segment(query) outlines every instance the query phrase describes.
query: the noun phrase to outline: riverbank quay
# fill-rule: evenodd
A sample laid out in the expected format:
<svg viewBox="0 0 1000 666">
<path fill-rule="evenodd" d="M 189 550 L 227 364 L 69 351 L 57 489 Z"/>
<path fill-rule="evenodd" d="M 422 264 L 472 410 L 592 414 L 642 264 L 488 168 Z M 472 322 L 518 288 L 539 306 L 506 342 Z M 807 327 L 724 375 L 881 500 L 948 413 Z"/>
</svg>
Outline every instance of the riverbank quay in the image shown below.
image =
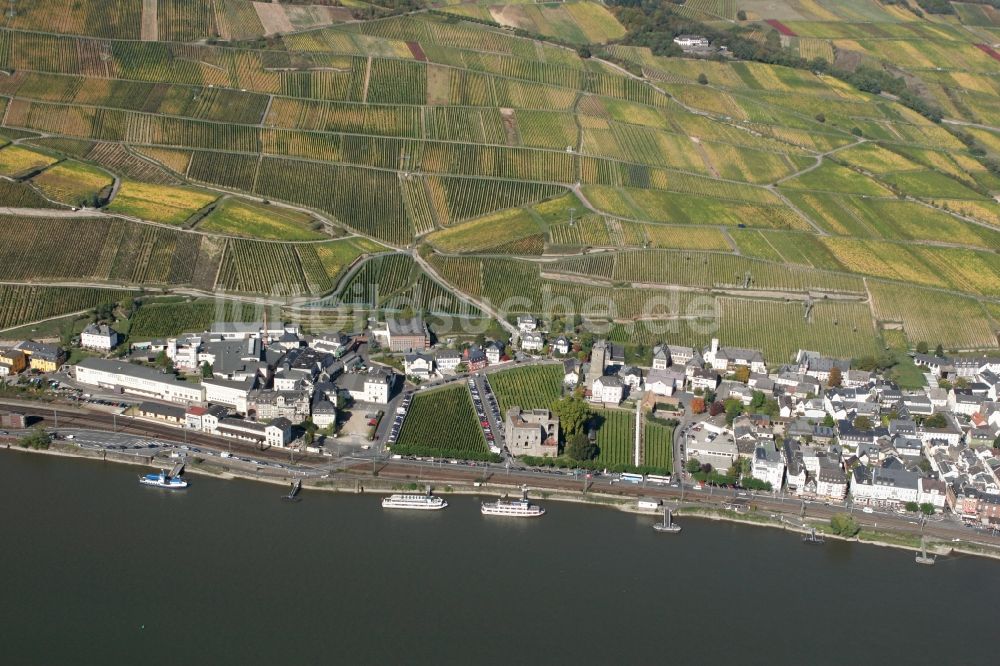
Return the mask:
<svg viewBox="0 0 1000 666">
<path fill-rule="evenodd" d="M 804 534 L 814 529 L 826 538 L 912 551 L 919 549 L 923 537 L 929 552 L 942 556 L 963 554 L 1000 559 L 1000 538 L 984 535 L 974 538 L 931 533 L 940 525 L 925 527 L 923 533 L 900 521 L 889 527 L 859 520 L 860 533 L 847 539 L 829 530 L 829 517 L 842 511 L 835 507 L 811 507 L 808 513 L 787 511 L 791 506 L 773 508 L 765 498 L 754 498 L 745 512 L 724 508 L 721 497 L 714 503 L 710 497 L 685 498 L 682 503 L 677 489 L 641 487 L 622 484 L 613 485 L 614 492 L 584 487 L 580 482 L 567 479 L 525 478 L 502 470 L 484 470 L 477 475 L 443 466 L 405 466 L 392 462 L 332 466 L 328 470 L 316 469 L 308 474 L 287 475 L 277 471 L 241 469 L 196 456 L 184 458 L 186 473 L 226 480 L 242 479 L 286 487 L 300 479 L 304 490 L 356 494 L 386 494 L 403 491 L 421 491 L 428 487 L 438 494 L 470 495 L 490 497 L 501 495 L 516 496 L 526 489 L 533 500 L 583 504 L 658 518 L 659 511 L 638 508 L 638 497 L 657 498 L 673 508 L 675 517 L 722 521 Z M 88 450 L 64 441 L 53 442 L 49 449 L 23 449 L 9 439 L 1 444 L 10 451 L 166 469 L 179 460 L 169 455 L 139 456 L 120 452 Z"/>
</svg>

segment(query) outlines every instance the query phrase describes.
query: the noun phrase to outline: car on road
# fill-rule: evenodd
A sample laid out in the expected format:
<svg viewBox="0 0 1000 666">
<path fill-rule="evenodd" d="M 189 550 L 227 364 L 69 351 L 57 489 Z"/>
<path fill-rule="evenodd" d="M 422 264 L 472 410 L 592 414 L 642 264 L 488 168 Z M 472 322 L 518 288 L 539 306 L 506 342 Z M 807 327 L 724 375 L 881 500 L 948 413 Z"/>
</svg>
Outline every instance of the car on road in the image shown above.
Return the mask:
<svg viewBox="0 0 1000 666">
<path fill-rule="evenodd" d="M 868 514 L 873 514 L 874 510 L 870 507 L 865 506 L 862 510 L 863 513 Z"/>
</svg>

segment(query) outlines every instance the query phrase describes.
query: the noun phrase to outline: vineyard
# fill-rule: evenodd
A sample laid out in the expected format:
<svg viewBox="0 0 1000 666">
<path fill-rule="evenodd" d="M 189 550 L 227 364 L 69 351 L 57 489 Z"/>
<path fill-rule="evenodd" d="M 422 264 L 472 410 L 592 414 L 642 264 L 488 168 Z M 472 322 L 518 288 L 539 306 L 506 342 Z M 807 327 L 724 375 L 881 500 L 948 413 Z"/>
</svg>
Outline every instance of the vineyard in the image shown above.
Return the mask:
<svg viewBox="0 0 1000 666">
<path fill-rule="evenodd" d="M 594 420 L 599 424 L 597 432 L 597 444 L 599 451 L 596 461 L 610 467 L 618 465 L 632 466 L 634 462 L 634 456 L 635 416 L 634 412 L 622 410 L 597 410 Z"/>
<path fill-rule="evenodd" d="M 10 328 L 56 316 L 89 309 L 105 304 L 116 303 L 136 296 L 137 292 L 117 290 L 89 288 L 22 286 L 0 285 L 0 328 Z"/>
<path fill-rule="evenodd" d="M 644 465 L 657 468 L 661 470 L 672 470 L 674 427 L 647 420 L 644 425 L 643 441 Z"/>
<path fill-rule="evenodd" d="M 562 396 L 563 374 L 561 365 L 541 365 L 517 368 L 489 374 L 489 382 L 497 396 L 502 416 L 505 416 L 509 408 L 516 406 L 526 410 L 531 409 L 548 409 Z"/>
<path fill-rule="evenodd" d="M 958 348 L 995 348 L 1000 289 L 1000 172 L 1000 137 L 1000 64 L 990 51 L 999 12 L 985 5 L 956 3 L 952 17 L 919 17 L 904 5 L 863 1 L 774 3 L 698 0 L 670 4 L 671 11 L 722 31 L 737 29 L 766 50 L 781 43 L 791 54 L 893 73 L 914 97 L 896 88 L 874 96 L 810 63 L 795 69 L 746 60 L 662 56 L 638 28 L 643 7 L 582 0 L 559 4 L 443 3 L 434 11 L 397 14 L 385 6 L 248 2 L 244 0 L 72 3 L 42 0 L 20 4 L 0 20 L 0 201 L 8 208 L 100 208 L 111 217 L 6 216 L 8 242 L 0 254 L 0 279 L 197 289 L 315 299 L 310 310 L 358 307 L 482 317 L 463 294 L 539 315 L 553 300 L 583 316 L 610 321 L 609 337 L 634 346 L 657 340 L 657 328 L 695 344 L 705 337 L 686 322 L 714 320 L 727 344 L 757 347 L 782 360 L 801 346 L 843 356 L 874 353 L 879 322 L 902 327 L 911 343 L 927 337 Z M 941 124 L 916 112 L 915 97 L 950 121 Z M 707 296 L 718 312 L 692 316 L 696 296 Z M 425 256 L 447 285 L 422 272 L 410 256 Z M 806 296 L 819 300 L 808 317 L 801 315 Z"/>
<path fill-rule="evenodd" d="M 130 320 L 129 337 L 134 340 L 173 336 L 186 332 L 197 332 L 207 330 L 214 322 L 255 322 L 261 320 L 262 312 L 255 305 L 219 300 L 169 303 L 150 302 L 142 304 Z"/>
<path fill-rule="evenodd" d="M 395 453 L 479 459 L 489 452 L 467 388 L 463 385 L 444 388 L 416 395 L 407 413 L 398 441 L 392 448 Z"/>
</svg>

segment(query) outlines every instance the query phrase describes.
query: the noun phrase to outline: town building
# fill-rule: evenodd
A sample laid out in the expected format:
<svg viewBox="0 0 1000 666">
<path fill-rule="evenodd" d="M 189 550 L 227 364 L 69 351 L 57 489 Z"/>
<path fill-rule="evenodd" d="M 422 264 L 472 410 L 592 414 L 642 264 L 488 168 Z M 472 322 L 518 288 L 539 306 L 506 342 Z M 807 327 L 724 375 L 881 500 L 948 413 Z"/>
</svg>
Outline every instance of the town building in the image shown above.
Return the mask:
<svg viewBox="0 0 1000 666">
<path fill-rule="evenodd" d="M 119 333 L 109 326 L 105 324 L 90 323 L 81 333 L 80 338 L 80 346 L 83 348 L 97 351 L 108 352 L 119 344 L 120 338 Z"/>
<path fill-rule="evenodd" d="M 816 475 L 816 487 L 815 492 L 817 496 L 839 501 L 846 497 L 848 489 L 848 479 L 840 464 L 826 456 L 820 456 L 818 460 L 818 471 Z"/>
<path fill-rule="evenodd" d="M 260 446 L 276 447 L 280 448 L 285 447 L 291 440 L 291 422 L 284 418 L 278 418 L 266 423 L 239 419 L 231 417 L 225 417 L 219 421 L 215 429 L 215 434 L 254 443 Z"/>
<path fill-rule="evenodd" d="M 16 375 L 25 370 L 28 366 L 27 356 L 22 351 L 14 349 L 5 349 L 0 351 L 0 376 Z"/>
<path fill-rule="evenodd" d="M 646 391 L 659 395 L 668 397 L 673 396 L 675 391 L 679 388 L 683 387 L 686 377 L 683 371 L 674 369 L 657 369 L 655 368 L 648 371 L 645 381 L 645 387 Z"/>
<path fill-rule="evenodd" d="M 772 490 L 778 490 L 782 487 L 786 468 L 785 463 L 773 440 L 766 440 L 758 443 L 754 451 L 752 460 L 751 474 L 754 478 L 771 485 Z"/>
<path fill-rule="evenodd" d="M 733 435 L 723 428 L 710 428 L 708 420 L 700 426 L 696 426 L 688 433 L 685 448 L 688 459 L 694 458 L 703 464 L 709 464 L 715 469 L 725 473 L 733 464 L 739 454 Z"/>
<path fill-rule="evenodd" d="M 74 375 L 78 383 L 105 389 L 184 404 L 200 403 L 205 400 L 204 389 L 201 385 L 184 381 L 175 376 L 150 367 L 137 365 L 117 360 L 97 358 L 88 358 L 82 360 L 74 366 Z"/>
<path fill-rule="evenodd" d="M 561 355 L 565 355 L 569 353 L 572 347 L 570 340 L 564 336 L 559 336 L 552 344 L 552 348 L 553 352 Z"/>
<path fill-rule="evenodd" d="M 534 332 L 537 328 L 537 321 L 532 315 L 519 315 L 517 318 L 517 327 L 519 332 L 523 333 Z"/>
<path fill-rule="evenodd" d="M 55 372 L 66 360 L 65 351 L 59 346 L 26 340 L 16 344 L 12 349 L 20 351 L 28 358 L 29 367 L 40 372 Z"/>
<path fill-rule="evenodd" d="M 239 414 L 247 414 L 249 409 L 249 400 L 250 392 L 256 388 L 257 384 L 256 377 L 250 377 L 240 380 L 221 379 L 212 377 L 203 379 L 202 384 L 204 391 L 204 400 L 210 403 L 224 405 L 234 408 Z"/>
<path fill-rule="evenodd" d="M 616 376 L 603 376 L 596 379 L 592 385 L 591 394 L 591 401 L 599 403 L 618 405 L 624 397 L 624 385 L 621 379 Z"/>
<path fill-rule="evenodd" d="M 454 373 L 457 367 L 462 361 L 462 354 L 455 350 L 446 349 L 435 352 L 435 364 L 440 372 Z"/>
<path fill-rule="evenodd" d="M 308 340 L 308 346 L 321 352 L 332 354 L 338 358 L 347 352 L 353 344 L 351 338 L 346 335 L 341 331 L 323 333 L 314 336 Z"/>
<path fill-rule="evenodd" d="M 489 362 L 485 352 L 477 346 L 473 346 L 466 349 L 463 353 L 463 360 L 469 372 L 475 372 L 487 366 Z"/>
<path fill-rule="evenodd" d="M 346 394 L 354 401 L 377 404 L 387 404 L 392 390 L 395 376 L 390 370 L 378 367 L 374 367 L 367 372 L 344 374 L 338 377 L 335 383 L 339 391 Z"/>
<path fill-rule="evenodd" d="M 545 345 L 545 340 L 542 334 L 535 332 L 526 332 L 521 335 L 521 349 L 525 351 L 539 352 L 543 350 Z"/>
<path fill-rule="evenodd" d="M 484 351 L 488 363 L 494 365 L 500 363 L 502 358 L 504 355 L 504 345 L 497 341 L 492 341 L 486 344 Z"/>
<path fill-rule="evenodd" d="M 425 349 L 430 346 L 430 336 L 426 325 L 421 318 L 403 319 L 390 318 L 387 322 L 374 325 L 371 330 L 373 337 L 383 346 L 394 352 L 404 352 Z"/>
<path fill-rule="evenodd" d="M 656 370 L 665 370 L 671 363 L 671 356 L 669 347 L 663 344 L 659 344 L 654 347 L 652 358 L 651 369 Z"/>
<path fill-rule="evenodd" d="M 428 380 L 434 370 L 434 357 L 429 354 L 421 353 L 411 353 L 404 355 L 404 370 L 406 375 L 412 377 L 422 380 Z"/>
<path fill-rule="evenodd" d="M 173 425 L 181 425 L 185 423 L 186 419 L 186 411 L 184 407 L 144 401 L 137 408 L 138 414 L 140 418 L 159 421 Z"/>
<path fill-rule="evenodd" d="M 296 391 L 260 390 L 252 392 L 249 396 L 247 404 L 247 414 L 254 416 L 257 420 L 266 422 L 280 417 L 296 423 L 306 420 L 311 416 L 311 401 L 310 392 L 301 390 Z"/>
<path fill-rule="evenodd" d="M 554 457 L 558 455 L 558 435 L 559 419 L 546 409 L 523 410 L 516 406 L 508 409 L 505 422 L 505 443 L 512 456 Z"/>
<path fill-rule="evenodd" d="M 681 47 L 682 50 L 694 50 L 707 48 L 711 45 L 708 39 L 699 35 L 683 34 L 685 35 L 679 35 L 673 39 L 674 43 Z"/>
<path fill-rule="evenodd" d="M 856 503 L 867 504 L 886 507 L 904 505 L 909 502 L 919 502 L 919 487 L 920 475 L 899 467 L 870 467 L 858 464 L 852 471 L 851 496 Z"/>
</svg>

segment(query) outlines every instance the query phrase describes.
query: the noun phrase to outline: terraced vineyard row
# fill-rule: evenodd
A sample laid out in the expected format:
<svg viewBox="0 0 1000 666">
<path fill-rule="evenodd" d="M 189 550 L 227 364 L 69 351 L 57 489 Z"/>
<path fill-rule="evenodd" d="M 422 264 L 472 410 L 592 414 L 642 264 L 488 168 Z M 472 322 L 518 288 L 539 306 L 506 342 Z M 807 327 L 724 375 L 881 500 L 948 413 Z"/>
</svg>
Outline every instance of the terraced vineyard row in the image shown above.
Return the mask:
<svg viewBox="0 0 1000 666">
<path fill-rule="evenodd" d="M 263 311 L 254 305 L 228 301 L 218 300 L 213 302 L 207 301 L 168 303 L 151 302 L 143 304 L 133 316 L 130 321 L 129 335 L 131 339 L 144 339 L 177 335 L 186 332 L 207 330 L 214 322 L 252 322 L 262 320 Z"/>
<path fill-rule="evenodd" d="M 0 285 L 0 328 L 13 327 L 59 315 L 93 308 L 103 304 L 116 303 L 136 296 L 138 292 L 106 289 Z"/>
</svg>

